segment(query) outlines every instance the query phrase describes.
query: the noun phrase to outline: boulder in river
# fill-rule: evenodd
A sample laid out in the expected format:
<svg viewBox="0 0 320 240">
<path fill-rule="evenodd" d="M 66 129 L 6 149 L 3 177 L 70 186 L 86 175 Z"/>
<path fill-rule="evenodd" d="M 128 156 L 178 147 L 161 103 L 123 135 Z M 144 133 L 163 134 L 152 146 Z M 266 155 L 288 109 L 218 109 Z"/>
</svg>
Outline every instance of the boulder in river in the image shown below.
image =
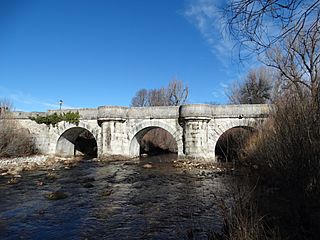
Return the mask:
<svg viewBox="0 0 320 240">
<path fill-rule="evenodd" d="M 69 196 L 65 193 L 60 191 L 56 191 L 45 195 L 45 197 L 49 200 L 58 200 L 67 198 Z"/>
</svg>

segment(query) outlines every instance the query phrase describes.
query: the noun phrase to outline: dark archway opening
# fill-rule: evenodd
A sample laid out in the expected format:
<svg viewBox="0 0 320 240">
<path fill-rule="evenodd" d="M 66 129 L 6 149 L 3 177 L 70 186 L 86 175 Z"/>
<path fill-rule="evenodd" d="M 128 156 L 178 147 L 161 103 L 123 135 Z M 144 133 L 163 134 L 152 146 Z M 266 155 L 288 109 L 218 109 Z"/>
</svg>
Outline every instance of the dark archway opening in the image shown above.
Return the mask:
<svg viewBox="0 0 320 240">
<path fill-rule="evenodd" d="M 167 131 L 161 128 L 157 127 L 158 128 L 152 128 L 145 133 L 142 137 L 141 141 L 140 142 L 140 155 L 144 156 L 145 155 L 151 156 L 167 154 L 176 154 L 178 153 L 178 149 L 176 141 L 172 135 Z"/>
<path fill-rule="evenodd" d="M 97 144 L 96 140 L 92 134 L 92 133 L 87 130 L 85 130 L 76 138 L 75 143 L 74 152 L 75 150 L 74 155 L 77 156 L 81 155 L 91 157 L 97 157 Z"/>
<path fill-rule="evenodd" d="M 88 130 L 84 128 L 79 127 L 75 127 L 67 130 L 60 136 L 58 140 L 56 149 L 56 153 L 58 156 L 67 157 L 79 156 L 88 157 L 97 157 L 97 143 L 95 138 L 92 133 Z"/>
<path fill-rule="evenodd" d="M 253 128 L 249 127 L 235 127 L 228 130 L 221 135 L 218 140 L 215 148 L 215 152 L 216 160 L 219 162 L 231 162 L 235 163 L 238 162 L 241 157 L 243 153 L 243 150 L 245 146 L 249 139 L 255 131 Z"/>
</svg>

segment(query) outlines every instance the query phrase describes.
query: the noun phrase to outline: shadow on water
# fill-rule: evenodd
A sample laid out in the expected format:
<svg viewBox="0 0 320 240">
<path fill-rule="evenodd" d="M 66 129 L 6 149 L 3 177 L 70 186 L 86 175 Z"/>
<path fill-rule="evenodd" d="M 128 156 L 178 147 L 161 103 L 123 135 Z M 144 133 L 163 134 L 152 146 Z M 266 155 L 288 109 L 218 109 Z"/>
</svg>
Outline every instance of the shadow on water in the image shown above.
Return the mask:
<svg viewBox="0 0 320 240">
<path fill-rule="evenodd" d="M 1 239 L 16 239 L 20 238 L 29 239 L 115 239 L 186 239 L 191 235 L 199 239 L 206 239 L 212 230 L 220 230 L 222 222 L 219 216 L 215 196 L 222 198 L 227 194 L 225 186 L 231 179 L 227 177 L 216 177 L 210 174 L 200 174 L 196 172 L 186 172 L 181 169 L 174 168 L 173 163 L 176 155 L 163 155 L 143 158 L 133 161 L 98 162 L 89 160 L 81 161 L 71 169 L 63 169 L 56 171 L 37 171 L 24 173 L 21 180 L 16 184 L 7 184 L 8 178 L 0 177 L 0 190 L 2 194 L 0 201 L 0 231 Z M 65 193 L 68 197 L 64 199 L 53 201 L 46 198 L 47 193 L 58 191 Z"/>
</svg>

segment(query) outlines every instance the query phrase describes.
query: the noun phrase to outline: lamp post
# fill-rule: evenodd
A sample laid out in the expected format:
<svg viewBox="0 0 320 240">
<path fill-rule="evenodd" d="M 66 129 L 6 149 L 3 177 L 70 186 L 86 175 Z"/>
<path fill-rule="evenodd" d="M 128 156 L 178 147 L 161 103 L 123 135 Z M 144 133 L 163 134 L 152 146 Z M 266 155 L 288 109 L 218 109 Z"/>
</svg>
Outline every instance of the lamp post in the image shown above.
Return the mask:
<svg viewBox="0 0 320 240">
<path fill-rule="evenodd" d="M 61 114 L 61 109 L 63 102 L 62 100 L 59 101 L 60 109 L 60 116 Z"/>
</svg>

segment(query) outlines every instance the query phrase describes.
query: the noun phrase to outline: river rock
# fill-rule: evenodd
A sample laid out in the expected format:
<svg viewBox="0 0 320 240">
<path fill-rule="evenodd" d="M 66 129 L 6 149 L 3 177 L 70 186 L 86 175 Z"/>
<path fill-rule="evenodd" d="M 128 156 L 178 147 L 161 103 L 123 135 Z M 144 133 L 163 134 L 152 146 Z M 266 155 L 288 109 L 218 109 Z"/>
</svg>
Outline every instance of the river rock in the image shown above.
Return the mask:
<svg viewBox="0 0 320 240">
<path fill-rule="evenodd" d="M 43 186 L 44 184 L 44 182 L 42 181 L 37 181 L 36 185 L 39 186 Z"/>
<path fill-rule="evenodd" d="M 58 200 L 67 198 L 69 196 L 65 193 L 60 191 L 56 191 L 45 195 L 45 197 L 49 200 Z"/>
<path fill-rule="evenodd" d="M 56 180 L 57 179 L 57 175 L 55 173 L 49 172 L 45 178 L 45 179 L 50 180 Z"/>
<path fill-rule="evenodd" d="M 112 194 L 113 192 L 113 190 L 111 189 L 107 190 L 106 190 L 101 193 L 101 196 L 108 196 Z"/>
<path fill-rule="evenodd" d="M 8 180 L 7 183 L 10 184 L 17 184 L 19 182 L 17 178 L 12 178 Z"/>
<path fill-rule="evenodd" d="M 84 177 L 84 178 L 77 180 L 81 183 L 88 183 L 96 181 L 95 180 L 95 178 L 93 177 Z"/>
<path fill-rule="evenodd" d="M 149 169 L 153 167 L 151 164 L 145 164 L 144 163 L 143 168 Z"/>
<path fill-rule="evenodd" d="M 95 186 L 89 182 L 88 182 L 81 185 L 85 188 L 91 188 Z"/>
</svg>

